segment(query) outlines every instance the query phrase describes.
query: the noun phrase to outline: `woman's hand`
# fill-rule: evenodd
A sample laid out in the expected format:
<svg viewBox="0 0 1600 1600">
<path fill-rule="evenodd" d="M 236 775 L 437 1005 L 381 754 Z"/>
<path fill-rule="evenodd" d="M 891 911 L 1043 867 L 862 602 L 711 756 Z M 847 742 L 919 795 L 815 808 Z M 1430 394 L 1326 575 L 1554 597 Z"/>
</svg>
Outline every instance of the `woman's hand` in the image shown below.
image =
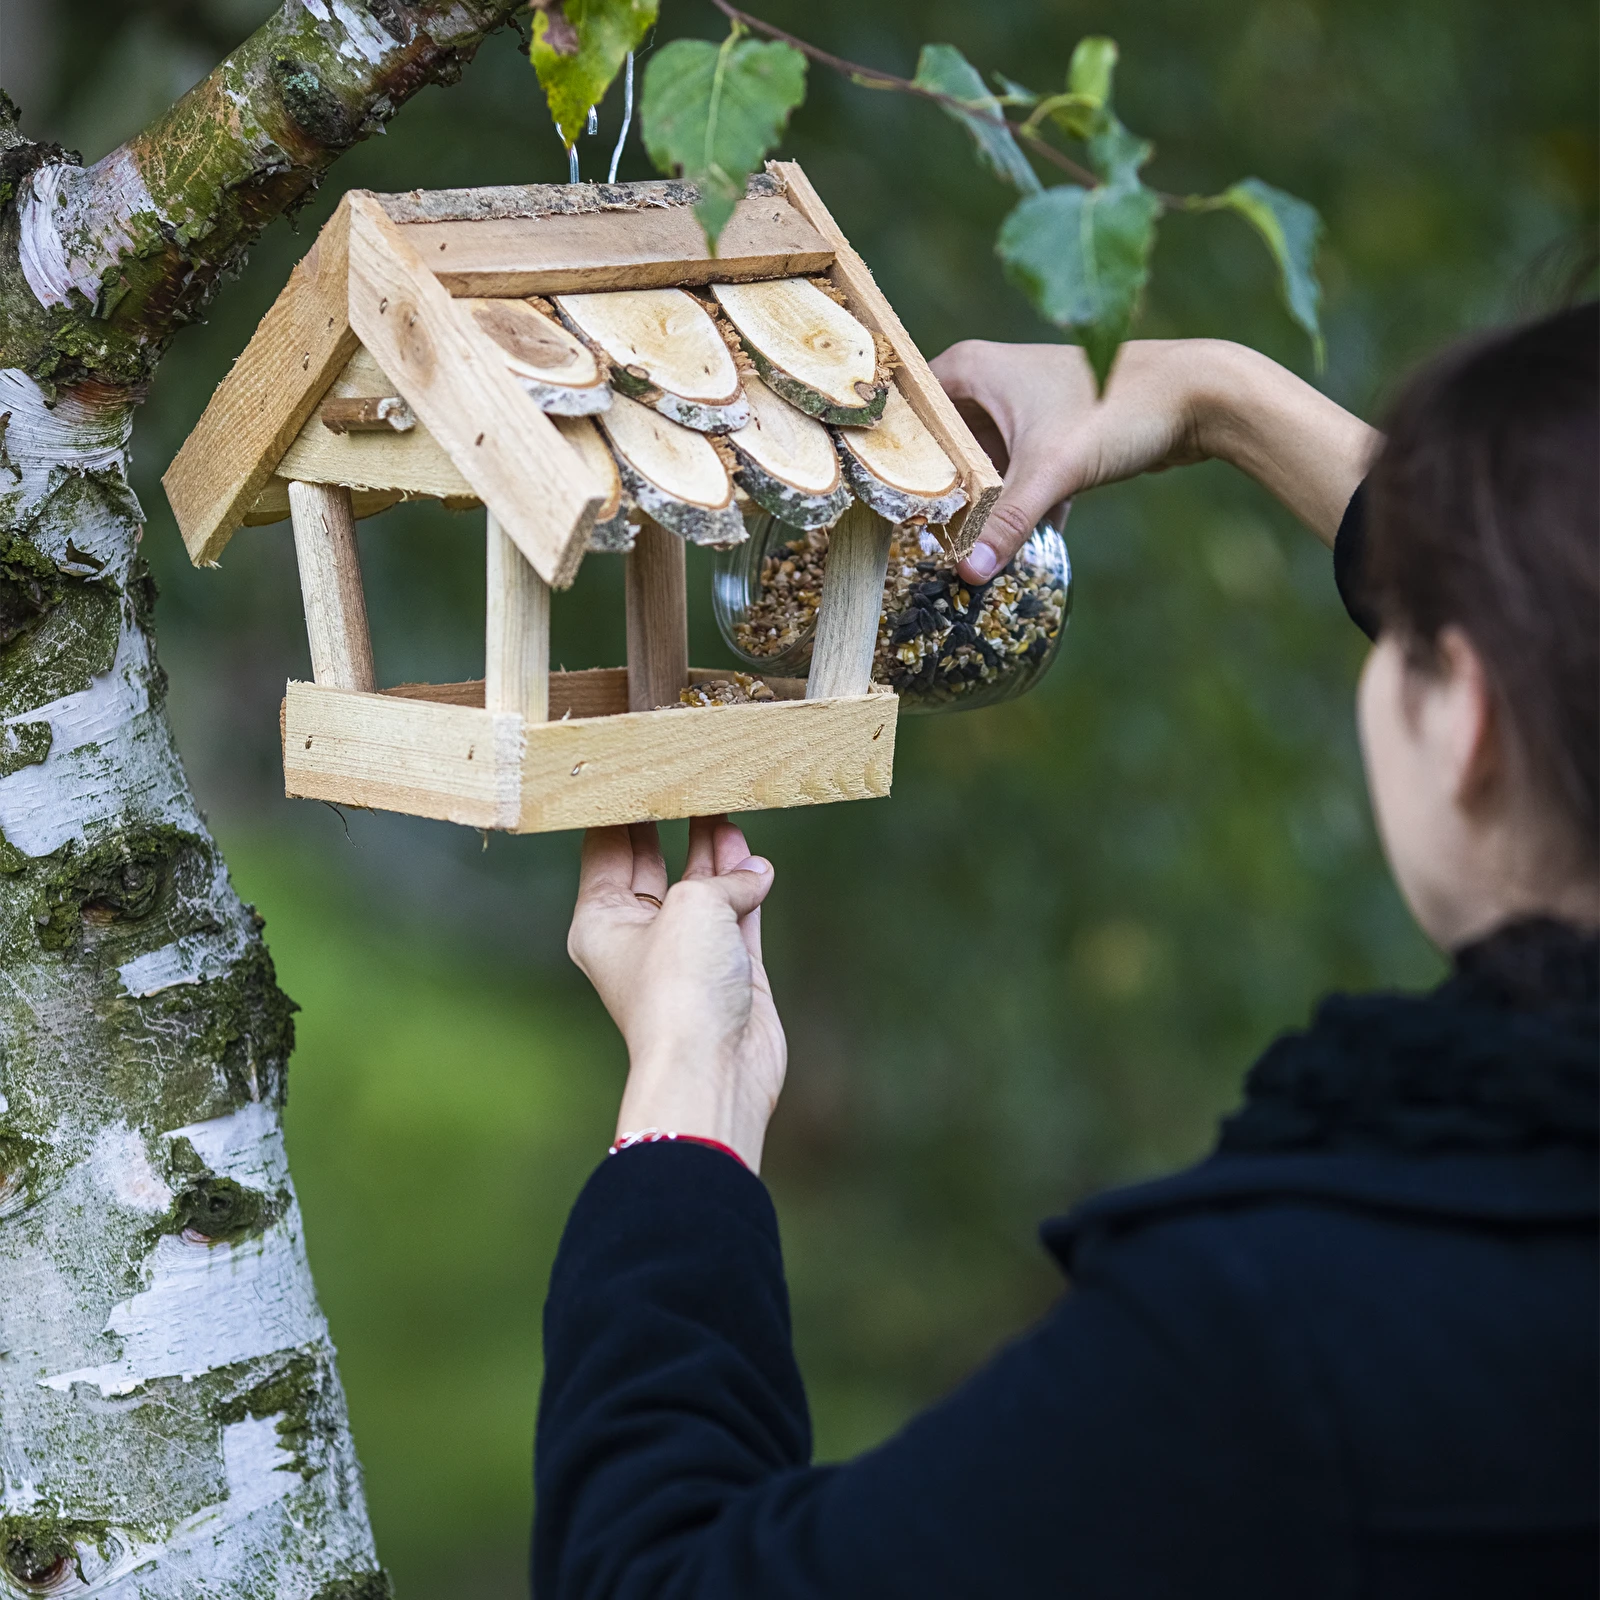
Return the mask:
<svg viewBox="0 0 1600 1600">
<path fill-rule="evenodd" d="M 1091 370 L 1081 348 L 1063 345 L 1009 345 L 970 340 L 951 347 L 932 363 L 933 370 L 1005 477 L 1005 486 L 961 572 L 971 582 L 984 582 L 1011 557 L 1053 506 L 1095 486 L 1214 457 L 1226 460 L 1257 479 L 1329 545 L 1378 439 L 1373 430 L 1268 358 L 1224 340 L 1132 341 L 1121 346 L 1104 395 L 1097 397 Z"/>
<path fill-rule="evenodd" d="M 578 899 L 567 945 L 571 957 L 590 979 L 627 1043 L 631 1065 L 618 1121 L 618 1134 L 652 1128 L 707 1137 L 731 1146 L 757 1172 L 766 1128 L 784 1080 L 787 1048 L 761 958 L 760 908 L 774 880 L 771 864 L 750 854 L 741 831 L 723 818 L 696 818 L 690 824 L 688 855 L 682 879 L 670 888 L 654 824 L 591 830 L 584 840 Z"/>
</svg>

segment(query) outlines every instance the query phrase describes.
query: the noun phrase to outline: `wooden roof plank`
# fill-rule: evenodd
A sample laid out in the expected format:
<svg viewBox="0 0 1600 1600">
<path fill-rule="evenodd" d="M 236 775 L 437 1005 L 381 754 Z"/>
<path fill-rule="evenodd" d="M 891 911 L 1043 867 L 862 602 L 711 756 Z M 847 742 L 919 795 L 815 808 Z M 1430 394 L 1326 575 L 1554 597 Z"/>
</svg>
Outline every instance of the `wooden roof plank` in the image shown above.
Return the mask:
<svg viewBox="0 0 1600 1600">
<path fill-rule="evenodd" d="M 963 555 L 970 550 L 1000 493 L 1003 481 L 934 375 L 861 256 L 852 248 L 797 162 L 768 162 L 768 172 L 781 180 L 791 205 L 831 246 L 835 254 L 830 276 L 849 301 L 849 309 L 870 328 L 888 340 L 901 367 L 894 378 L 902 394 L 957 467 L 971 502 L 963 518 L 949 527 L 954 553 Z"/>
<path fill-rule="evenodd" d="M 504 353 L 454 302 L 418 253 L 369 195 L 351 198 L 349 302 L 351 323 L 357 334 L 425 426 L 542 578 L 555 589 L 569 586 L 583 557 L 588 532 L 606 497 L 606 489 L 506 368 Z"/>
<path fill-rule="evenodd" d="M 348 195 L 321 231 L 307 256 L 299 263 L 161 480 L 194 565 L 215 565 L 228 540 L 253 507 L 280 460 L 321 397 L 355 351 L 358 342 L 347 316 L 349 201 Z"/>
<path fill-rule="evenodd" d="M 834 259 L 834 247 L 781 195 L 762 195 L 739 201 L 712 257 L 694 211 L 683 206 L 532 217 L 399 223 L 400 233 L 453 295 L 494 297 L 668 287 L 803 275 L 825 270 Z"/>
</svg>

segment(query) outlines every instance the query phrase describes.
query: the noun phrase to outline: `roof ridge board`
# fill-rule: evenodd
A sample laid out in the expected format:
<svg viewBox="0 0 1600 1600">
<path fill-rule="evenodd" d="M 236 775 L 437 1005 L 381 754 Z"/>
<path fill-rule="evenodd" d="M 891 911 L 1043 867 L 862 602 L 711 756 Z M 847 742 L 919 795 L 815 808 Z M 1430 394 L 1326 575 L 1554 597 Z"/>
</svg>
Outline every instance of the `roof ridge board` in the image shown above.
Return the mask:
<svg viewBox="0 0 1600 1600">
<path fill-rule="evenodd" d="M 673 178 L 620 184 L 532 184 L 371 194 L 392 222 L 399 224 L 526 219 L 558 216 L 693 207 L 701 195 L 697 185 Z M 786 193 L 781 178 L 760 172 L 749 179 L 746 198 L 772 197 Z"/>
</svg>

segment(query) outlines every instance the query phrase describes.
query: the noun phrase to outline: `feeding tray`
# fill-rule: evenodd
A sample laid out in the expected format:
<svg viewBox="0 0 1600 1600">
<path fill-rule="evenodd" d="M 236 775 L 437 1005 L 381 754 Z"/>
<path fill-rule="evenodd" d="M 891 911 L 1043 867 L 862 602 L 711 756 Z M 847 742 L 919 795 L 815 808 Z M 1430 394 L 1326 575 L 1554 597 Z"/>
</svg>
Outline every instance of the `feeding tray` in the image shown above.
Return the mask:
<svg viewBox="0 0 1600 1600">
<path fill-rule="evenodd" d="M 193 562 L 212 567 L 238 527 L 292 521 L 315 681 L 288 683 L 281 716 L 286 793 L 522 833 L 882 796 L 890 792 L 898 699 L 870 681 L 891 521 L 926 515 L 955 554 L 969 549 L 999 491 L 999 478 L 797 164 L 773 163 L 750 186 L 710 256 L 693 211 L 695 188 L 679 182 L 347 194 L 214 397 L 162 480 Z M 414 497 L 487 511 L 485 678 L 464 684 L 377 686 L 353 524 Z M 687 665 L 685 540 L 722 546 L 744 537 L 744 512 L 760 506 L 800 528 L 834 524 L 809 679 L 770 679 L 749 703 L 682 705 L 728 694 L 684 692 L 731 674 Z M 587 552 L 623 552 L 627 565 L 627 666 L 574 673 L 549 671 L 549 593 L 569 586 Z"/>
</svg>

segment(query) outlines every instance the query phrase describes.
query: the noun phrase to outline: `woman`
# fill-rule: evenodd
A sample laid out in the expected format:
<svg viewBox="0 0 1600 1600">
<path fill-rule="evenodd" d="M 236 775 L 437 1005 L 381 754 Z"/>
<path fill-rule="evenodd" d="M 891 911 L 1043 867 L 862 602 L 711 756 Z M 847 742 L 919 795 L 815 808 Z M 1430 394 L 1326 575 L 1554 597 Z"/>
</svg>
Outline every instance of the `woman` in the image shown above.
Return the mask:
<svg viewBox="0 0 1600 1600">
<path fill-rule="evenodd" d="M 1594 1596 L 1596 1577 L 1596 1193 L 1600 612 L 1596 307 L 1588 306 L 1451 354 L 1411 384 L 1384 440 L 1261 356 L 1214 342 L 1130 344 L 1098 404 L 1078 350 L 958 345 L 936 364 L 947 389 L 996 435 L 1010 461 L 1005 494 L 965 572 L 982 582 L 1057 500 L 1118 478 L 1217 456 L 1253 474 L 1329 544 L 1351 614 L 1377 638 L 1362 675 L 1357 710 L 1370 789 L 1385 850 L 1410 909 L 1455 970 L 1433 995 L 1334 997 L 1258 1061 L 1210 1159 L 1175 1177 L 1101 1197 L 1043 1229 L 1072 1286 L 1044 1320 L 879 1449 L 839 1467 L 812 1467 L 806 1401 L 791 1349 L 776 1220 L 756 1170 L 785 1067 L 783 1035 L 760 959 L 759 911 L 774 874 L 726 821 L 694 824 L 684 879 L 669 889 L 652 828 L 591 834 L 569 946 L 625 1035 L 631 1059 L 617 1142 L 573 1208 L 547 1300 L 534 1571 L 537 1598 L 1077 1597 Z"/>
</svg>

